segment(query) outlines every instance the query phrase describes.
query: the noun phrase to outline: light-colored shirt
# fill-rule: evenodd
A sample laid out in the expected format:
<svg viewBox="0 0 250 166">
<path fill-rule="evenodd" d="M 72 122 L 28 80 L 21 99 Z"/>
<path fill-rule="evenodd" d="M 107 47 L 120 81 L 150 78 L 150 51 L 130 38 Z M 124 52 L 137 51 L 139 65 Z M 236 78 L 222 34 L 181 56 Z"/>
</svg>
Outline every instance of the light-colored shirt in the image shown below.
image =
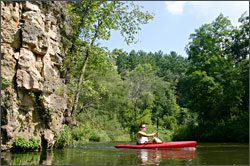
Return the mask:
<svg viewBox="0 0 250 166">
<path fill-rule="evenodd" d="M 137 142 L 140 144 L 144 144 L 142 143 L 148 142 L 148 138 L 141 135 L 141 134 L 145 134 L 146 136 L 146 133 L 141 131 L 139 131 L 137 135 Z"/>
</svg>

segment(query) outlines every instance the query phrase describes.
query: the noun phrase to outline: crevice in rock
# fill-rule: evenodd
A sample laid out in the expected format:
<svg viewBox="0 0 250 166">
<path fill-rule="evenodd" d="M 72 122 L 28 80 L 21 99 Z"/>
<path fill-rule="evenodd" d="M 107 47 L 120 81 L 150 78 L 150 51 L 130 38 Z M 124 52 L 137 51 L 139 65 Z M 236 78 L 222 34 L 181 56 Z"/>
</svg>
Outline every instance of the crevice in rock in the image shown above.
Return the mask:
<svg viewBox="0 0 250 166">
<path fill-rule="evenodd" d="M 26 2 L 24 1 L 19 4 L 22 5 L 21 12 L 21 16 L 22 14 L 23 13 L 25 12 L 24 6 Z"/>
<path fill-rule="evenodd" d="M 14 40 L 12 44 L 11 42 L 11 45 L 14 49 L 15 52 L 20 52 L 20 48 L 22 47 L 22 34 L 21 27 L 20 30 L 19 28 L 14 36 Z"/>
<path fill-rule="evenodd" d="M 37 68 L 37 69 L 39 72 L 41 76 L 41 77 L 45 78 L 44 73 L 44 59 L 45 55 L 40 55 L 33 52 L 36 58 L 36 62 L 39 62 L 37 63 L 41 62 L 42 63 L 41 68 Z"/>
<path fill-rule="evenodd" d="M 1 126 L 8 124 L 7 123 L 7 112 L 6 107 L 5 109 L 2 105 L 1 107 Z"/>
<path fill-rule="evenodd" d="M 1 132 L 1 144 L 6 144 L 8 141 L 7 133 L 6 129 L 3 129 L 2 127 Z"/>
<path fill-rule="evenodd" d="M 49 123 L 51 120 L 51 116 L 49 110 L 45 107 L 43 103 L 45 101 L 43 101 L 44 99 L 42 95 L 42 92 L 38 91 L 40 92 L 33 92 L 35 96 L 36 104 L 36 110 L 38 111 L 38 115 L 40 118 L 40 120 L 43 126 L 43 128 L 49 128 Z"/>
<path fill-rule="evenodd" d="M 8 138 L 6 128 L 5 124 L 6 126 L 7 124 L 7 109 L 5 107 L 1 106 L 1 144 L 6 144 L 8 142 Z"/>
<path fill-rule="evenodd" d="M 17 94 L 18 97 L 18 92 L 17 81 L 17 77 L 18 65 L 18 61 L 19 63 L 18 59 L 15 58 L 13 54 L 13 58 L 15 59 L 16 63 L 15 68 L 15 72 L 12 82 L 14 89 Z M 20 54 L 20 51 L 19 52 Z"/>
<path fill-rule="evenodd" d="M 14 48 L 14 50 L 14 51 L 19 53 L 20 56 L 20 48 L 21 48 L 23 43 L 22 40 L 22 32 L 20 27 L 16 33 L 14 39 L 14 43 L 16 42 L 19 44 L 15 45 L 14 45 L 15 47 L 13 47 L 13 44 L 12 45 L 13 49 Z M 13 57 L 14 58 L 16 62 L 15 69 L 15 75 L 14 75 L 12 83 L 13 83 L 14 89 L 17 95 L 17 97 L 19 97 L 18 94 L 17 79 L 17 73 L 19 66 L 18 67 L 19 59 L 18 61 L 19 57 L 17 58 L 14 57 L 14 54 Z M 23 13 L 24 9 L 22 7 L 21 13 Z M 20 18 L 20 24 L 21 22 L 22 18 L 21 20 Z"/>
<path fill-rule="evenodd" d="M 44 135 L 42 135 L 41 138 L 41 142 L 42 150 L 46 150 L 48 145 L 48 141 L 44 138 Z"/>
</svg>

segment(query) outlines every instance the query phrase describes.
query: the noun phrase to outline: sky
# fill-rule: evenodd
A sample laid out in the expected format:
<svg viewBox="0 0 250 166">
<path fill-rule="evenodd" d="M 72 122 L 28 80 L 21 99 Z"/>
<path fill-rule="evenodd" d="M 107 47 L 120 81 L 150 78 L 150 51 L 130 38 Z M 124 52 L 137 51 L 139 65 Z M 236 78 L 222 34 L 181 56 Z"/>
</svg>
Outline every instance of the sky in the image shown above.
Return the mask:
<svg viewBox="0 0 250 166">
<path fill-rule="evenodd" d="M 234 26 L 239 26 L 238 19 L 246 10 L 249 14 L 249 1 L 134 1 L 134 3 L 145 7 L 142 9 L 154 13 L 154 19 L 147 24 L 141 26 L 142 30 L 135 37 L 140 41 L 136 44 L 132 44 L 128 46 L 118 31 L 111 31 L 111 36 L 110 40 L 106 41 L 101 41 L 101 45 L 107 47 L 111 50 L 117 48 L 129 52 L 133 50 L 137 51 L 142 50 L 146 52 L 158 52 L 160 49 L 164 54 L 168 54 L 172 51 L 176 51 L 179 56 L 187 57 L 185 50 L 185 48 L 189 41 L 190 34 L 196 32 L 194 31 L 204 24 L 210 23 L 215 20 L 215 18 L 219 16 L 220 13 L 229 18 Z"/>
</svg>

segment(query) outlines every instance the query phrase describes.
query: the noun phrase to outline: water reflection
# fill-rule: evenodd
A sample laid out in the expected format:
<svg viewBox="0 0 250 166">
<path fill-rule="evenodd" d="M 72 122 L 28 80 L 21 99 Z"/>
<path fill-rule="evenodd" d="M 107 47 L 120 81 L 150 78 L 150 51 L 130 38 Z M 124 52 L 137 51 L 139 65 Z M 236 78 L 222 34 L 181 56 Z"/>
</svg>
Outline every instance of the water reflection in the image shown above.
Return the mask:
<svg viewBox="0 0 250 166">
<path fill-rule="evenodd" d="M 53 151 L 45 151 L 47 152 L 42 152 L 40 156 L 39 165 L 41 164 L 42 165 L 52 165 L 53 159 L 54 159 L 54 155 Z"/>
<path fill-rule="evenodd" d="M 146 165 L 234 165 L 232 164 L 241 165 L 248 165 L 249 161 L 249 144 L 229 144 L 225 145 L 217 144 L 199 144 L 196 149 L 189 148 L 181 149 L 117 149 L 113 146 L 120 143 L 110 143 L 102 144 L 88 144 L 84 145 L 84 149 L 82 146 L 74 148 L 57 149 L 52 151 L 34 152 L 1 152 L 1 165 L 139 165 L 137 164 Z"/>
<path fill-rule="evenodd" d="M 159 165 L 159 164 L 161 160 L 161 153 L 155 150 L 154 151 L 145 149 L 140 149 L 139 152 L 139 156 L 138 154 L 140 161 L 139 163 L 143 165 L 152 164 Z"/>
<path fill-rule="evenodd" d="M 52 165 L 52 163 L 54 156 L 53 151 L 43 151 L 41 152 L 11 152 L 13 153 L 7 152 L 1 152 L 1 164 L 4 165 Z"/>
<path fill-rule="evenodd" d="M 191 162 L 195 160 L 196 160 L 197 155 L 196 153 L 196 149 L 194 148 L 183 148 L 181 149 L 120 149 L 120 151 L 136 151 L 138 156 L 139 162 L 139 164 L 144 165 L 157 165 L 161 164 L 162 161 L 186 161 Z"/>
</svg>

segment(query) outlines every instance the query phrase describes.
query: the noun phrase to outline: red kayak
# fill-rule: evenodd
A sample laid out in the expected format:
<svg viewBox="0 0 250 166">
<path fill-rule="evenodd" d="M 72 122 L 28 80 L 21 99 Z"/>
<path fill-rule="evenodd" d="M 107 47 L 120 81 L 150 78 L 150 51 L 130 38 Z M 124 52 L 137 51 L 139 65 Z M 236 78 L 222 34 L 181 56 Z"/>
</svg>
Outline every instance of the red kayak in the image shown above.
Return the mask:
<svg viewBox="0 0 250 166">
<path fill-rule="evenodd" d="M 196 143 L 198 142 L 195 141 L 180 141 L 176 142 L 169 142 L 155 143 L 151 143 L 138 145 L 132 144 L 119 145 L 115 145 L 116 148 L 126 148 L 143 149 L 160 148 L 181 148 L 192 147 L 196 147 Z"/>
</svg>

